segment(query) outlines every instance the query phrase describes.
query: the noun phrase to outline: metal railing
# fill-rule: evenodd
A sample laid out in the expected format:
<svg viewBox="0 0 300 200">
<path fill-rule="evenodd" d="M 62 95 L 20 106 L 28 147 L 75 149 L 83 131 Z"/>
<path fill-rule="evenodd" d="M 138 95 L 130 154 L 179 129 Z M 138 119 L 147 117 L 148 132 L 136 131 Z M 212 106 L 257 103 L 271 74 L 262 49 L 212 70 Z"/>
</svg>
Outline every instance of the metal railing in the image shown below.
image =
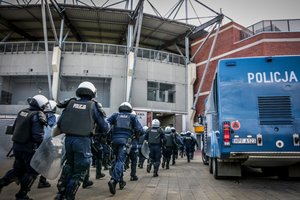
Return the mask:
<svg viewBox="0 0 300 200">
<path fill-rule="evenodd" d="M 68 42 L 65 42 L 62 47 L 62 53 L 70 53 L 93 54 L 116 55 L 126 56 L 127 52 L 127 46 L 110 44 L 94 43 L 69 42 Z M 0 42 L 0 54 L 13 53 L 11 54 L 18 53 L 35 53 L 44 52 L 45 48 L 44 41 L 32 41 L 28 42 Z M 185 60 L 184 56 L 166 52 L 143 48 L 139 48 L 137 57 L 140 58 L 145 59 L 172 64 L 178 64 L 183 65 L 185 64 Z M 54 45 L 55 47 L 55 42 L 51 41 L 52 42 L 48 42 L 48 51 L 53 51 Z"/>
<path fill-rule="evenodd" d="M 240 35 L 241 40 L 245 39 L 260 33 L 263 32 L 300 32 L 300 19 L 290 19 L 288 20 L 264 20 L 257 23 L 244 29 L 245 30 L 241 30 Z"/>
</svg>

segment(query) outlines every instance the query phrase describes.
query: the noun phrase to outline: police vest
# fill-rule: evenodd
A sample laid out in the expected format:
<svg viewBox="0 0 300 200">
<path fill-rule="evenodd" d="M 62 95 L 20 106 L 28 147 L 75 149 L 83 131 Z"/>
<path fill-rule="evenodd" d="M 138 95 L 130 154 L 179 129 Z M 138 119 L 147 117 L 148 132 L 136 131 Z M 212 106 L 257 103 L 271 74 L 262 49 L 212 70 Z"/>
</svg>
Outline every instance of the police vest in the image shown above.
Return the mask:
<svg viewBox="0 0 300 200">
<path fill-rule="evenodd" d="M 60 126 L 61 132 L 71 135 L 86 136 L 90 136 L 94 128 L 95 122 L 92 116 L 92 107 L 95 103 L 96 102 L 92 101 L 83 102 L 72 99 L 68 104 L 64 110 L 62 115 L 59 120 L 61 120 L 59 124 Z"/>
<path fill-rule="evenodd" d="M 131 115 L 130 113 L 119 113 L 116 119 L 116 121 L 114 127 L 114 128 L 118 128 L 125 129 L 132 131 L 133 127 L 132 128 Z"/>
<path fill-rule="evenodd" d="M 165 135 L 166 137 L 166 147 L 173 147 L 174 146 L 173 139 L 172 135 L 171 134 L 167 134 Z"/>
<path fill-rule="evenodd" d="M 193 138 L 191 136 L 187 136 L 186 135 L 185 140 L 186 145 L 190 145 L 189 146 L 193 145 Z"/>
<path fill-rule="evenodd" d="M 148 139 L 148 143 L 151 144 L 160 144 L 161 139 L 160 137 L 160 133 L 161 135 L 160 129 L 155 129 L 151 128 L 151 130 L 149 132 Z"/>
<path fill-rule="evenodd" d="M 31 111 L 28 109 L 24 109 L 19 112 L 17 116 L 14 129 L 13 134 L 12 140 L 15 142 L 24 144 L 29 142 L 31 138 L 32 134 L 32 122 L 31 120 L 32 116 L 38 113 L 38 111 Z"/>
</svg>

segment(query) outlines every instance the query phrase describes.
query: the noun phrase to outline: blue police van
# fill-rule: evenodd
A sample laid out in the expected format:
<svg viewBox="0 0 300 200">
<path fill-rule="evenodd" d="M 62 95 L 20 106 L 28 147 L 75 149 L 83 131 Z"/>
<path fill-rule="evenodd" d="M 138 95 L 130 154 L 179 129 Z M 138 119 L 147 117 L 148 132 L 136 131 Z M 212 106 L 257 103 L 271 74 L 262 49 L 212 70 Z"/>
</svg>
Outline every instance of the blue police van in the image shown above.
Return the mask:
<svg viewBox="0 0 300 200">
<path fill-rule="evenodd" d="M 299 141 L 300 123 L 300 56 L 276 56 L 272 57 L 262 57 L 240 58 L 224 59 L 219 61 L 217 72 L 214 79 L 210 93 L 206 100 L 205 107 L 205 125 L 203 137 L 202 157 L 203 163 L 209 165 L 209 170 L 216 179 L 229 176 L 241 176 L 242 166 L 247 166 L 259 168 L 266 173 L 275 173 L 280 177 L 300 177 L 300 145 Z"/>
</svg>

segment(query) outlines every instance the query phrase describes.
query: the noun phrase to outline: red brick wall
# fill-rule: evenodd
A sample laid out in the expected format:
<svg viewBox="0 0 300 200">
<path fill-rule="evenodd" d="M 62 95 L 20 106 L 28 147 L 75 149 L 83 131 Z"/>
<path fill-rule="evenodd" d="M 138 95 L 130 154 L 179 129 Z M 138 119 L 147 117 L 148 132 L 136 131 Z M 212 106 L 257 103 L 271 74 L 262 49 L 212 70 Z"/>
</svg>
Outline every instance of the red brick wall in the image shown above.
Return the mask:
<svg viewBox="0 0 300 200">
<path fill-rule="evenodd" d="M 300 32 L 286 33 L 271 32 L 261 33 L 250 38 L 240 41 L 240 29 L 244 28 L 238 24 L 231 22 L 221 27 L 220 30 L 211 59 L 212 59 L 208 67 L 207 73 L 205 77 L 203 87 L 201 88 L 201 92 L 206 92 L 210 90 L 212 81 L 214 77 L 215 72 L 219 59 L 224 58 L 242 57 L 263 56 L 286 55 L 300 55 Z M 198 53 L 193 61 L 193 62 L 197 64 L 197 78 L 194 85 L 194 93 L 196 94 L 205 67 L 207 63 L 200 63 L 207 60 L 214 37 L 211 36 L 206 43 Z M 207 95 L 199 96 L 196 108 L 196 115 L 204 113 L 204 101 Z M 196 42 L 202 39 L 204 40 L 205 36 L 204 37 L 197 39 L 192 42 L 191 50 L 192 56 L 197 49 L 201 44 L 201 43 L 195 45 Z M 298 41 L 288 42 L 290 39 Z M 276 42 L 271 42 L 268 40 L 276 40 Z M 226 55 L 227 52 L 231 52 L 230 54 Z M 232 52 L 231 51 L 237 50 L 236 52 Z M 217 56 L 222 56 L 216 59 Z"/>
</svg>

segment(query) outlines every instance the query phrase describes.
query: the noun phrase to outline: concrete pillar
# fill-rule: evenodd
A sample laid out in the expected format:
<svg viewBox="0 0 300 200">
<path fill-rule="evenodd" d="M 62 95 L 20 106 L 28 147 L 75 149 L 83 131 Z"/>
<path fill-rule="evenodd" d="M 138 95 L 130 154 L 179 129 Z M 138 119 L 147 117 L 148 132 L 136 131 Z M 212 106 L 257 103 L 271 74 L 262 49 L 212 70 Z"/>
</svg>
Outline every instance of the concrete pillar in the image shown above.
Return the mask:
<svg viewBox="0 0 300 200">
<path fill-rule="evenodd" d="M 134 52 L 129 52 L 127 59 L 127 74 L 126 91 L 126 101 L 130 101 L 131 90 L 132 86 L 133 73 L 134 63 L 135 62 L 134 59 L 135 59 Z"/>
<path fill-rule="evenodd" d="M 61 49 L 58 47 L 54 47 L 53 51 L 52 62 L 52 73 L 53 71 L 52 78 L 52 92 L 53 98 L 56 102 L 57 101 L 60 83 L 59 72 L 60 74 L 60 69 L 61 53 Z"/>
<path fill-rule="evenodd" d="M 194 130 L 193 123 L 195 112 L 196 111 L 192 109 L 193 105 L 194 97 L 194 83 L 196 79 L 196 64 L 194 63 L 189 63 L 187 66 L 187 92 L 188 90 L 187 94 L 188 116 L 186 119 L 187 129 L 191 131 L 193 131 Z"/>
</svg>

